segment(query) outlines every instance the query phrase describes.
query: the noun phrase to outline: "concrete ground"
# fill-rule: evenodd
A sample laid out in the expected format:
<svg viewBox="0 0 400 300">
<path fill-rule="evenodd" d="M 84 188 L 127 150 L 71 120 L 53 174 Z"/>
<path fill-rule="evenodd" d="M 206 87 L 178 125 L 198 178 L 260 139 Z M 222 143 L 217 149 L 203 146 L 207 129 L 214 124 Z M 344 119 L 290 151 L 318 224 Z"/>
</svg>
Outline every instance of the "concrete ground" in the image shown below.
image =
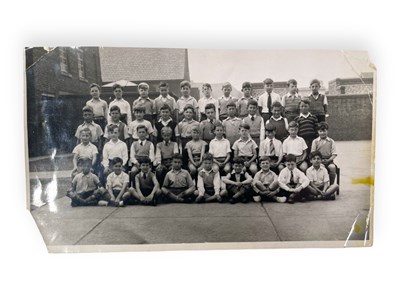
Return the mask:
<svg viewBox="0 0 400 300">
<path fill-rule="evenodd" d="M 127 245 L 150 244 L 203 243 L 238 242 L 349 241 L 364 240 L 370 206 L 371 187 L 367 184 L 354 184 L 352 180 L 371 176 L 371 141 L 357 141 L 355 142 L 337 142 L 338 157 L 336 162 L 341 168 L 340 194 L 335 201 L 318 201 L 290 204 L 271 203 L 225 204 L 212 203 L 206 204 L 166 204 L 155 207 L 133 206 L 119 208 L 107 207 L 71 207 L 69 199 L 64 196 L 70 182 L 71 156 L 58 157 L 57 161 L 62 168 L 57 169 L 49 159 L 33 159 L 30 164 L 31 200 L 31 211 L 47 246 L 78 245 Z M 345 246 L 345 242 L 338 245 Z"/>
</svg>

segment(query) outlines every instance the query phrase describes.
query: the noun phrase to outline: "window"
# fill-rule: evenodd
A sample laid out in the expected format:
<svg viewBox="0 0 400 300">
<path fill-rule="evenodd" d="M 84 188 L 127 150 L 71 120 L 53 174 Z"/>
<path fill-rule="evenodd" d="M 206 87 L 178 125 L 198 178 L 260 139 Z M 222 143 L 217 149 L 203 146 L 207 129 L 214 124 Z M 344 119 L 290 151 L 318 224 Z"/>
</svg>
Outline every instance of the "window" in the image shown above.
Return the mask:
<svg viewBox="0 0 400 300">
<path fill-rule="evenodd" d="M 84 54 L 82 50 L 81 49 L 77 49 L 77 53 L 78 67 L 78 71 L 79 79 L 85 79 L 85 75 L 84 58 Z"/>
<path fill-rule="evenodd" d="M 67 57 L 67 53 L 66 48 L 64 48 L 60 47 L 59 50 L 60 60 L 60 64 L 61 72 L 64 73 L 69 73 L 68 61 Z"/>
</svg>

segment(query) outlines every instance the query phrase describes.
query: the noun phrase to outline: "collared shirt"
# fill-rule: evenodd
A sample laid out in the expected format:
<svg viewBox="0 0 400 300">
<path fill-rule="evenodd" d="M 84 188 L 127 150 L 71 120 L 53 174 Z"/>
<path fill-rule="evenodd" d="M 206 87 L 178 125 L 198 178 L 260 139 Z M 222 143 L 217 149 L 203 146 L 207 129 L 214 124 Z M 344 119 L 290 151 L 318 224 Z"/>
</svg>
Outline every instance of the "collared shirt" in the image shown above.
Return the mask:
<svg viewBox="0 0 400 300">
<path fill-rule="evenodd" d="M 307 118 L 311 115 L 308 111 L 308 113 L 306 115 L 302 113 L 300 113 L 300 117 Z"/>
<path fill-rule="evenodd" d="M 196 99 L 194 97 L 190 96 L 189 98 L 184 98 L 183 96 L 177 100 L 177 104 L 178 112 L 181 114 L 183 114 L 185 106 L 187 105 L 191 105 L 196 110 L 198 107 L 198 103 Z"/>
<path fill-rule="evenodd" d="M 226 137 L 229 141 L 231 146 L 233 146 L 234 142 L 240 138 L 240 134 L 239 129 L 241 122 L 242 124 L 242 119 L 241 119 L 237 117 L 230 118 L 232 117 L 227 117 L 222 123 L 225 129 L 225 133 Z"/>
<path fill-rule="evenodd" d="M 224 96 L 222 96 L 218 98 L 218 103 L 220 110 L 220 116 L 226 116 L 227 114 L 227 104 L 229 101 L 233 101 L 236 104 L 238 100 L 237 98 L 230 96 L 227 98 Z"/>
<path fill-rule="evenodd" d="M 148 135 L 153 133 L 154 131 L 152 124 L 147 120 L 144 120 L 144 119 L 140 121 L 136 120 L 132 121 L 128 126 L 128 133 L 133 137 L 131 138 L 137 139 L 139 138 L 137 134 L 137 128 L 139 125 L 143 125 L 146 126 L 148 134 L 147 136 L 148 138 Z"/>
<path fill-rule="evenodd" d="M 154 161 L 154 165 L 156 166 L 160 164 L 161 164 L 162 160 L 165 158 L 162 152 L 162 145 L 166 145 L 164 149 L 170 149 L 166 147 L 168 147 L 171 146 L 173 150 L 173 154 L 179 153 L 178 143 L 170 141 L 169 140 L 168 145 L 164 140 L 156 145 L 156 152 Z"/>
<path fill-rule="evenodd" d="M 186 121 L 188 120 L 184 119 L 178 124 L 178 135 L 176 136 L 180 136 L 184 138 L 191 137 L 191 133 L 192 127 L 196 126 L 199 127 L 200 125 L 200 123 L 199 122 L 192 119 L 191 121 Z"/>
<path fill-rule="evenodd" d="M 125 143 L 120 140 L 116 141 L 118 142 L 114 142 L 111 140 L 105 144 L 103 150 L 103 159 L 102 164 L 105 168 L 109 166 L 109 160 L 114 159 L 112 158 L 118 157 L 122 159 L 123 161 L 123 165 L 127 164 L 128 158 L 128 151 L 126 143 Z"/>
<path fill-rule="evenodd" d="M 187 170 L 181 169 L 179 170 L 172 170 L 167 173 L 163 183 L 163 187 L 170 188 L 190 188 L 194 186 L 194 184 L 190 174 Z"/>
<path fill-rule="evenodd" d="M 295 184 L 301 183 L 300 184 L 303 189 L 309 185 L 310 181 L 305 174 L 295 167 L 293 171 L 293 180 Z M 286 185 L 290 183 L 291 176 L 291 172 L 286 166 L 280 173 L 278 177 L 279 184 L 282 189 L 287 190 L 288 186 Z"/>
<path fill-rule="evenodd" d="M 155 107 L 154 100 L 153 100 L 148 97 L 144 99 L 140 97 L 133 101 L 132 108 L 134 111 L 134 108 L 142 106 L 143 107 L 145 107 L 145 114 L 147 115 L 151 115 L 155 114 Z"/>
<path fill-rule="evenodd" d="M 268 96 L 269 96 L 268 92 L 266 92 L 259 96 L 258 101 L 258 106 L 262 108 L 262 113 L 271 113 L 268 108 Z M 271 97 L 271 105 L 275 102 L 280 102 L 281 104 L 281 100 L 280 95 L 274 92 L 272 92 L 270 93 Z"/>
<path fill-rule="evenodd" d="M 97 100 L 91 99 L 86 102 L 86 105 L 92 107 L 94 117 L 102 117 L 107 118 L 108 114 L 108 105 L 106 101 L 101 99 Z"/>
<path fill-rule="evenodd" d="M 99 178 L 94 174 L 90 172 L 86 175 L 82 172 L 80 173 L 79 173 L 74 177 L 72 181 L 72 185 L 75 187 L 75 191 L 79 194 L 80 193 L 92 191 L 96 190 L 100 183 Z"/>
<path fill-rule="evenodd" d="M 128 101 L 127 101 L 122 98 L 120 99 L 115 99 L 109 104 L 109 108 L 111 108 L 113 106 L 118 106 L 120 109 L 121 114 L 126 114 L 127 116 L 127 123 L 128 125 L 131 121 L 132 123 L 132 112 L 131 107 Z M 108 123 L 112 123 L 112 120 L 110 115 L 108 115 Z"/>
<path fill-rule="evenodd" d="M 205 114 L 205 108 L 207 104 L 214 104 L 215 108 L 216 108 L 215 113 L 216 119 L 220 118 L 219 117 L 219 104 L 218 100 L 217 100 L 212 97 L 209 98 L 203 97 L 199 99 L 198 104 L 199 113 Z"/>
<path fill-rule="evenodd" d="M 200 170 L 198 174 L 197 187 L 199 194 L 199 196 L 203 196 L 205 193 L 205 189 L 208 185 L 210 188 L 211 184 L 214 189 L 216 195 L 220 193 L 221 185 L 221 181 L 219 172 L 215 172 L 212 168 L 208 171 L 203 168 L 204 169 Z"/>
<path fill-rule="evenodd" d="M 273 183 L 274 181 L 278 179 L 278 176 L 273 171 L 269 170 L 268 172 L 264 172 L 262 169 L 255 174 L 252 184 L 253 186 L 257 183 L 259 182 L 264 185 L 269 185 Z"/>
<path fill-rule="evenodd" d="M 117 123 L 115 123 L 111 121 L 106 127 L 107 127 L 104 133 L 104 137 L 107 139 L 109 138 L 108 127 L 108 126 L 113 125 L 119 126 L 117 127 L 119 128 L 123 123 L 123 139 L 125 140 L 129 138 L 128 126 L 124 123 L 120 121 Z"/>
<path fill-rule="evenodd" d="M 110 188 L 112 189 L 121 190 L 124 184 L 128 184 L 129 182 L 129 175 L 122 171 L 119 175 L 115 174 L 115 172 L 113 172 L 107 176 L 107 180 L 106 185 L 108 189 Z"/>
<path fill-rule="evenodd" d="M 154 155 L 154 147 L 153 143 L 147 140 L 141 141 L 143 140 L 139 140 L 132 143 L 130 150 L 131 163 L 135 164 L 139 163 L 136 157 L 138 155 L 142 155 L 141 150 L 146 152 L 144 156 L 148 156 L 151 162 L 153 162 L 155 158 Z M 146 151 L 148 148 L 148 154 L 147 151 Z"/>
<path fill-rule="evenodd" d="M 93 121 L 90 123 L 88 123 L 84 122 L 83 124 L 79 125 L 75 134 L 75 137 L 79 139 L 80 135 L 80 132 L 85 128 L 89 128 L 91 132 L 91 141 L 92 143 L 96 143 L 98 142 L 100 137 L 103 135 L 103 131 L 101 127 Z"/>
<path fill-rule="evenodd" d="M 319 137 L 313 140 L 311 148 L 311 152 L 316 151 L 320 151 L 322 156 L 322 158 L 329 158 L 333 155 L 337 154 L 334 140 L 328 137 L 326 139 L 322 139 Z"/>
<path fill-rule="evenodd" d="M 273 156 L 282 157 L 283 155 L 283 151 L 282 142 L 274 138 L 272 139 L 272 143 L 274 147 L 272 155 L 271 152 L 271 139 L 270 139 L 267 137 L 260 145 L 259 154 L 260 158 L 262 156 Z"/>
<path fill-rule="evenodd" d="M 72 153 L 78 155 L 78 159 L 81 158 L 86 158 L 93 159 L 93 158 L 97 153 L 98 155 L 98 150 L 96 146 L 89 142 L 86 146 L 82 143 L 78 145 L 73 149 Z"/>
<path fill-rule="evenodd" d="M 238 156 L 252 157 L 253 155 L 253 149 L 254 151 L 257 147 L 257 145 L 250 137 L 249 139 L 245 141 L 240 138 L 239 140 L 235 141 L 234 145 L 233 143 L 232 149 L 238 153 Z"/>
<path fill-rule="evenodd" d="M 232 152 L 231 151 L 230 147 L 230 143 L 227 139 L 223 138 L 219 140 L 216 138 L 215 138 L 210 142 L 209 147 L 209 153 L 213 154 L 214 158 L 227 157 L 228 153 Z"/>
<path fill-rule="evenodd" d="M 309 167 L 306 172 L 306 174 L 308 178 L 310 181 L 311 182 L 318 186 L 324 185 L 327 182 L 329 182 L 329 176 L 327 171 L 323 164 L 321 164 L 319 168 L 320 169 L 315 169 L 314 166 Z"/>
<path fill-rule="evenodd" d="M 306 144 L 304 139 L 298 136 L 297 135 L 295 138 L 289 137 L 283 141 L 283 152 L 285 155 L 288 154 L 292 154 L 296 156 L 299 156 L 303 154 L 303 150 L 305 150 L 308 148 Z"/>
</svg>

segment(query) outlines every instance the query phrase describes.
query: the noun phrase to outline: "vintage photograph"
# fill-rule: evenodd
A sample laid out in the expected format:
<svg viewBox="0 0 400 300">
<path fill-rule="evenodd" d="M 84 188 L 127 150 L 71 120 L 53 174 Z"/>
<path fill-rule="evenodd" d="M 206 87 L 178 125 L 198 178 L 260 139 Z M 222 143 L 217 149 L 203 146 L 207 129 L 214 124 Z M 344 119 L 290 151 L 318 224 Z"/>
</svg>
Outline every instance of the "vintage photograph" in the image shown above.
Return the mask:
<svg viewBox="0 0 400 300">
<path fill-rule="evenodd" d="M 315 50 L 248 50 L 98 47 L 25 47 L 26 73 L 26 138 L 28 205 L 49 252 L 140 251 L 153 250 L 371 246 L 373 241 L 374 125 L 376 90 L 376 69 L 365 51 Z"/>
</svg>

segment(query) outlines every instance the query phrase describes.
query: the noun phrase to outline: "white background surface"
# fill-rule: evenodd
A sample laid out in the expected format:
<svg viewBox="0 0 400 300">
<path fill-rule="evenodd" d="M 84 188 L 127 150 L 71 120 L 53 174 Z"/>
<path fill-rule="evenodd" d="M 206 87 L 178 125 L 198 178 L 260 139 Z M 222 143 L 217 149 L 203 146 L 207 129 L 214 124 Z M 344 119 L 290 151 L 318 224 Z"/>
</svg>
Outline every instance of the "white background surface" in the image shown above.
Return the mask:
<svg viewBox="0 0 400 300">
<path fill-rule="evenodd" d="M 1 152 L 1 205 L 0 214 L 1 246 L 0 251 L 1 299 L 84 299 L 122 299 L 126 298 L 161 299 L 167 298 L 182 299 L 277 299 L 359 299 L 398 298 L 399 242 L 399 226 L 398 165 L 397 138 L 399 107 L 399 25 L 398 7 L 381 2 L 330 1 L 325 7 L 321 1 L 247 1 L 242 2 L 192 1 L 148 1 L 138 2 L 124 1 L 87 3 L 83 1 L 33 1 L 26 4 L 21 1 L 11 1 L 3 5 L 1 23 L 2 32 L 1 65 L 3 132 Z M 375 240 L 373 248 L 339 249 L 312 249 L 225 251 L 194 251 L 98 254 L 48 254 L 37 228 L 25 206 L 24 150 L 23 137 L 23 46 L 55 46 L 82 45 L 209 48 L 339 49 L 369 50 L 378 70 L 378 89 L 375 221 Z"/>
</svg>

